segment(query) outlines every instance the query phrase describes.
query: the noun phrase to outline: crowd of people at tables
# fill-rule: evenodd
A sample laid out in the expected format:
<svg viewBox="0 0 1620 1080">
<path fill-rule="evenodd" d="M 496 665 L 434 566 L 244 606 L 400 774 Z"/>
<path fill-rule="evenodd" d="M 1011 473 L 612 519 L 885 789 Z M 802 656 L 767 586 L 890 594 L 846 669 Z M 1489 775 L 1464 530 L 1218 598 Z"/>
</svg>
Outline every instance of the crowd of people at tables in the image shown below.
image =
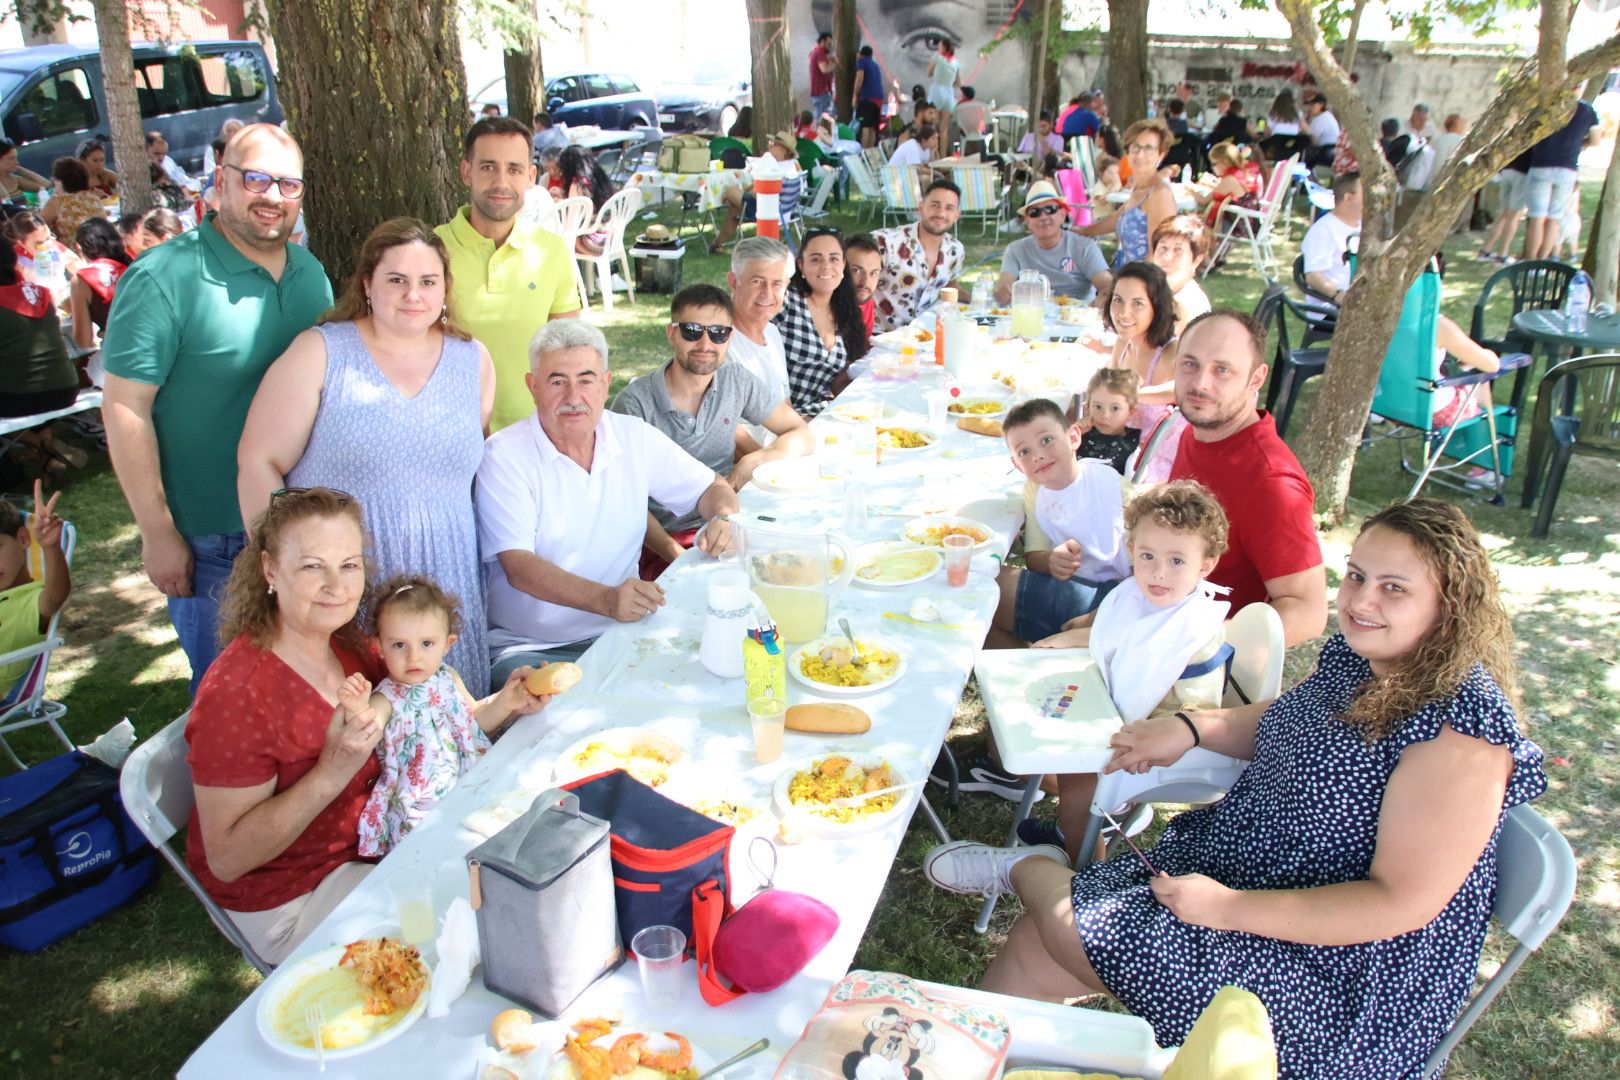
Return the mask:
<svg viewBox="0 0 1620 1080">
<path fill-rule="evenodd" d="M 85 281 L 88 321 L 101 312 L 108 449 L 141 534 L 143 566 L 162 593 L 193 674 L 188 740 L 197 799 L 187 856 L 200 879 L 267 960 L 283 959 L 511 722 L 545 707 L 523 681 L 538 663 L 577 657 L 611 624 L 641 620 L 666 602 L 656 576 L 686 548 L 730 552 L 737 492 L 763 463 L 813 451 L 808 423 L 843 386 L 873 337 L 928 310 L 963 271 L 957 186 L 934 179 L 910 224 L 856 236 L 812 228 L 797 251 L 762 236 L 735 243 L 724 288 L 690 285 L 671 300 L 668 363 L 631 381 L 608 407 L 610 343 L 581 313 L 564 241 L 517 216 L 536 177 L 534 130 L 514 118 L 484 117 L 467 132 L 460 169 L 471 198 L 446 224 L 391 219 L 373 229 L 339 298 L 314 257 L 291 241 L 306 189 L 299 146 L 278 126 L 248 125 L 218 147 L 214 211 L 175 239 L 145 214 L 115 241 L 88 219 L 72 235 L 81 263 L 117 284 L 110 300 Z M 1410 1068 L 1440 1036 L 1466 993 L 1489 915 L 1499 817 L 1544 788 L 1539 751 L 1517 732 L 1510 629 L 1484 549 L 1460 510 L 1423 500 L 1375 514 L 1357 539 L 1339 591 L 1339 625 L 1313 675 L 1275 702 L 1222 711 L 1218 685 L 1185 669 L 1219 649 L 1226 615 L 1258 602 L 1276 610 L 1288 645 L 1320 636 L 1329 613 L 1310 482 L 1255 398 L 1267 375 L 1264 327 L 1210 303 L 1195 280 L 1211 239 L 1202 215 L 1178 215 L 1158 168 L 1174 137 L 1167 120 L 1127 127 L 1128 199 L 1080 230 L 1048 180 L 1031 183 L 1020 212 L 1030 234 L 1009 246 L 996 290 L 1032 266 L 1070 296 L 1098 302 L 1114 340 L 1082 400 L 1021 403 L 1003 422 L 1009 456 L 1025 480 L 1024 566 L 1003 570 L 989 647 L 1089 646 L 1125 719 L 1108 769 L 1142 770 L 1202 745 L 1255 762 L 1225 801 L 1177 817 L 1149 855 L 1159 874 L 1120 861 L 1072 869 L 1095 777 L 1053 777 L 1059 825 L 1015 849 L 956 842 L 928 854 L 929 880 L 959 892 L 1019 891 L 1028 909 L 984 979 L 993 990 L 1054 999 L 1108 992 L 1151 1021 L 1162 1044 L 1176 1042 L 1222 982 L 1244 984 L 1267 1002 L 1286 1066 L 1337 1072 Z M 568 148 L 543 161 L 547 184 L 597 199 L 600 169 Z M 27 588 L 28 525 L 0 520 L 0 589 Z M 31 318 L 9 302 L 31 288 L 10 245 L 0 256 L 0 319 Z M 987 757 L 965 763 L 966 790 L 1017 792 L 1023 784 Z M 960 71 L 943 49 L 926 92 L 943 123 Z M 45 588 L 21 623 L 41 622 L 67 599 L 48 558 Z M 1128 467 L 1162 423 L 1177 424 L 1133 484 Z M 32 535 L 49 550 L 61 526 L 38 496 Z M 1353 223 L 1356 185 L 1344 183 L 1333 230 Z M 1059 126 L 1091 123 L 1093 102 L 1078 101 Z M 1116 237 L 1112 266 L 1091 237 Z"/>
</svg>

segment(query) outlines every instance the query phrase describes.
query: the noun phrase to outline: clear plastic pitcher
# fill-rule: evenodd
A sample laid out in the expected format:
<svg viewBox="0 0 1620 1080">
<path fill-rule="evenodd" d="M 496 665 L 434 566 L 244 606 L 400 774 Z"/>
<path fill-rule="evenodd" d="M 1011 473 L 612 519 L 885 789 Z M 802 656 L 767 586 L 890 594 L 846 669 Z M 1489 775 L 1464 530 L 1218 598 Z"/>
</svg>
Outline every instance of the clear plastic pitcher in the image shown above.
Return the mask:
<svg viewBox="0 0 1620 1080">
<path fill-rule="evenodd" d="M 1027 269 L 1021 272 L 1012 289 L 1011 317 L 1013 333 L 1027 340 L 1033 340 L 1043 336 L 1046 308 L 1050 293 L 1049 281 L 1038 270 Z"/>
<path fill-rule="evenodd" d="M 847 540 L 835 532 L 797 532 L 773 528 L 756 520 L 741 523 L 741 554 L 751 587 L 765 605 L 786 643 L 811 641 L 826 632 L 829 609 L 852 578 L 854 567 L 853 551 Z"/>
</svg>

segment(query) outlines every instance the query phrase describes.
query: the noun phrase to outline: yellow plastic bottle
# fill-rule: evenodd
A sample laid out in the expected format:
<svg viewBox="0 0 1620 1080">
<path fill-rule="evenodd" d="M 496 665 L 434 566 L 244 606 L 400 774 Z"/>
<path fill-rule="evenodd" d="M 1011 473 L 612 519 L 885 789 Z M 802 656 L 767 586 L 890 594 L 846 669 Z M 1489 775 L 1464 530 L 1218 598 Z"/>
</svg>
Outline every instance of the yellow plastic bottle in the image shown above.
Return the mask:
<svg viewBox="0 0 1620 1080">
<path fill-rule="evenodd" d="M 786 686 L 787 682 L 786 653 L 780 641 L 776 625 L 769 622 L 764 628 L 750 628 L 743 642 L 745 673 L 745 704 L 762 697 L 771 697 L 787 702 Z"/>
</svg>

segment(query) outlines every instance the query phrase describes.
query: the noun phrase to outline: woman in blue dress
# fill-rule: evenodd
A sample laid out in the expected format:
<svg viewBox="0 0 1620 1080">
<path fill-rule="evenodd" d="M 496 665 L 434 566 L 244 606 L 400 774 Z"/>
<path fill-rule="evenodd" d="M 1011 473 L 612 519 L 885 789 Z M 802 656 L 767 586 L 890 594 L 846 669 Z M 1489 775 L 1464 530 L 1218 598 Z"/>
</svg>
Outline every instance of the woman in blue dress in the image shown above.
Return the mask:
<svg viewBox="0 0 1620 1080">
<path fill-rule="evenodd" d="M 1222 985 L 1238 985 L 1260 996 L 1271 1017 L 1282 1075 L 1289 1077 L 1417 1077 L 1470 991 L 1495 898 L 1499 825 L 1508 808 L 1536 797 L 1546 788 L 1541 751 L 1516 728 L 1511 626 L 1486 554 L 1464 512 L 1450 504 L 1417 499 L 1368 518 L 1352 550 L 1338 598 L 1340 632 L 1323 647 L 1315 673 L 1271 704 L 1145 720 L 1121 728 L 1108 769 L 1138 772 L 1173 762 L 1195 744 L 1252 762 L 1224 800 L 1178 816 L 1146 857 L 1160 873 L 1152 875 L 1133 857 L 1071 870 L 1053 849 L 950 843 L 930 853 L 924 870 L 937 885 L 963 892 L 1017 891 L 1027 908 L 984 977 L 984 988 L 1050 1001 L 1107 992 L 1150 1022 L 1161 1045 L 1177 1045 Z"/>
<path fill-rule="evenodd" d="M 1131 262 L 1146 261 L 1149 255 L 1149 238 L 1158 227 L 1177 213 L 1176 200 L 1168 182 L 1157 170 L 1176 139 L 1162 120 L 1155 118 L 1133 123 L 1124 133 L 1124 149 L 1131 173 L 1125 202 L 1116 210 L 1096 218 L 1093 223 L 1075 230 L 1084 235 L 1098 237 L 1114 233 L 1117 242 L 1113 265 L 1116 270 Z"/>
<path fill-rule="evenodd" d="M 493 402 L 495 376 L 488 350 L 458 327 L 449 303 L 451 285 L 447 250 L 427 224 L 402 217 L 378 225 L 362 245 L 355 272 L 342 296 L 316 327 L 299 335 L 266 373 L 251 406 L 237 451 L 239 495 L 244 521 L 254 520 L 278 488 L 326 486 L 354 495 L 364 509 L 364 528 L 372 543 L 367 576 L 373 581 L 399 574 L 424 574 L 459 600 L 465 628 L 447 657 L 476 699 L 487 693 L 489 665 L 485 643 L 485 600 L 471 491 Z"/>
</svg>

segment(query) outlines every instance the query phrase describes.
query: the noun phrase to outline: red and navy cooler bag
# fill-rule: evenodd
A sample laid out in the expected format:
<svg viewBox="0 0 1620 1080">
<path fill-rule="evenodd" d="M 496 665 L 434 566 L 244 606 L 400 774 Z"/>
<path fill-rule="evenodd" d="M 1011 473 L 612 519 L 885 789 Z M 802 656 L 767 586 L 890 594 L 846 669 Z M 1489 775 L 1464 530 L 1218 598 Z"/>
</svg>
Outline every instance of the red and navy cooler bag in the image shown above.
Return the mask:
<svg viewBox="0 0 1620 1080">
<path fill-rule="evenodd" d="M 75 750 L 0 780 L 0 944 L 25 952 L 35 952 L 124 904 L 153 879 L 157 855 L 121 807 L 118 770 Z"/>
</svg>

